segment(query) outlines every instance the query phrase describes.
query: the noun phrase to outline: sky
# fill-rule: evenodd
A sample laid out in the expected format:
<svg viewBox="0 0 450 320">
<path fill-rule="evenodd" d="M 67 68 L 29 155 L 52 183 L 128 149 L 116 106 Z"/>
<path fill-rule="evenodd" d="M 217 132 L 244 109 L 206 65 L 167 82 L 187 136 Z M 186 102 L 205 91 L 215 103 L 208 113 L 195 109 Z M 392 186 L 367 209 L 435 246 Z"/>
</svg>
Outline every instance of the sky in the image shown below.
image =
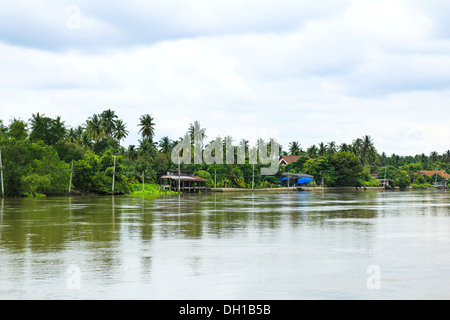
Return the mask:
<svg viewBox="0 0 450 320">
<path fill-rule="evenodd" d="M 155 141 L 166 135 L 175 140 L 185 135 L 190 123 L 198 120 L 206 130 L 207 139 L 230 136 L 236 141 L 248 139 L 251 145 L 259 138 L 276 138 L 286 151 L 290 141 L 298 141 L 303 149 L 321 142 L 351 143 L 355 139 L 369 134 L 380 153 L 404 155 L 428 154 L 434 150 L 441 154 L 450 149 L 450 2 L 446 0 L 334 0 L 330 1 L 276 0 L 183 0 L 145 1 L 61 0 L 57 1 L 25 0 L 10 1 L 0 0 L 0 118 L 7 124 L 13 117 L 28 121 L 37 112 L 52 117 L 60 116 L 69 128 L 81 125 L 93 114 L 111 108 L 127 125 L 129 135 L 121 145 L 139 144 L 139 116 L 149 113 L 155 118 Z"/>
</svg>

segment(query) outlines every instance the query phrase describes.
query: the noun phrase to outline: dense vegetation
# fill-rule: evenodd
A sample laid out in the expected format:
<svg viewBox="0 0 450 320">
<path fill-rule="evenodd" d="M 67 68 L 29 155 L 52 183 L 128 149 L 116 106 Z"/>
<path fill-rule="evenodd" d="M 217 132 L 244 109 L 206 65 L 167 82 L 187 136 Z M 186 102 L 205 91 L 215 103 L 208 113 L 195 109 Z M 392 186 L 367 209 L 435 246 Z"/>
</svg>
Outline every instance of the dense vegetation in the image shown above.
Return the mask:
<svg viewBox="0 0 450 320">
<path fill-rule="evenodd" d="M 173 140 L 166 136 L 155 142 L 155 122 L 152 116 L 147 114 L 141 116 L 138 125 L 141 138 L 138 145 L 121 146 L 121 141 L 129 135 L 128 127 L 112 110 L 108 109 L 99 114 L 94 114 L 81 125 L 69 128 L 60 117 L 54 119 L 38 113 L 26 121 L 19 119 L 12 119 L 7 125 L 0 119 L 0 145 L 2 156 L 5 194 L 9 196 L 20 196 L 26 194 L 36 195 L 40 194 L 55 195 L 68 193 L 70 177 L 72 172 L 72 181 L 71 190 L 83 193 L 111 193 L 114 178 L 114 193 L 123 194 L 142 191 L 141 184 L 143 179 L 150 185 L 145 188 L 155 193 L 160 176 L 170 170 L 178 170 L 171 160 L 171 150 L 181 139 Z M 425 177 L 414 173 L 423 170 L 449 170 L 450 162 L 450 150 L 441 155 L 434 151 L 429 155 L 403 156 L 379 154 L 369 136 L 356 139 L 351 143 L 338 146 L 333 142 L 314 145 L 303 151 L 297 141 L 290 142 L 287 152 L 280 149 L 281 154 L 300 155 L 298 161 L 281 168 L 276 176 L 260 176 L 261 164 L 252 165 L 248 163 L 248 141 L 242 141 L 246 147 L 247 155 L 246 164 L 223 165 L 215 164 L 182 164 L 180 169 L 195 171 L 196 175 L 205 178 L 209 187 L 226 187 L 257 188 L 278 186 L 281 174 L 285 171 L 307 173 L 313 175 L 315 184 L 329 186 L 353 186 L 358 185 L 375 186 L 380 183 L 369 175 L 376 172 L 380 177 L 390 179 L 393 185 L 405 187 L 413 184 L 417 187 L 426 187 L 436 180 L 440 181 L 442 177 Z M 187 130 L 193 136 L 195 130 L 201 131 L 202 145 L 208 145 L 206 131 L 196 120 Z"/>
</svg>

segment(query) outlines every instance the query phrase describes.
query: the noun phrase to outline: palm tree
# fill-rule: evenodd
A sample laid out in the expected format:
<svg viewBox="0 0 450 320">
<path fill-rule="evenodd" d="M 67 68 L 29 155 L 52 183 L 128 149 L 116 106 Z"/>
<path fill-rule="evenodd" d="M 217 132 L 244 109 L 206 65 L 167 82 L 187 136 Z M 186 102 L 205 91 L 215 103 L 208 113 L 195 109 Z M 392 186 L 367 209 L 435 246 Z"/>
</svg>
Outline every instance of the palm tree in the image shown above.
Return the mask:
<svg viewBox="0 0 450 320">
<path fill-rule="evenodd" d="M 74 129 L 72 128 L 71 127 L 68 131 L 67 136 L 67 140 L 70 142 L 75 143 L 76 141 L 76 134 Z"/>
<path fill-rule="evenodd" d="M 30 124 L 30 127 L 31 131 L 38 127 L 44 117 L 44 114 L 40 115 L 39 112 L 35 114 L 32 114 L 32 116 L 29 120 Z"/>
<path fill-rule="evenodd" d="M 433 150 L 430 154 L 430 159 L 432 163 L 433 161 L 433 163 L 437 161 L 438 159 L 438 152 L 434 151 Z"/>
<path fill-rule="evenodd" d="M 65 125 L 65 122 L 61 120 L 61 116 L 57 116 L 55 120 L 53 121 L 54 133 L 60 137 L 60 138 L 64 138 L 67 135 L 68 131 Z"/>
<path fill-rule="evenodd" d="M 333 142 L 329 142 L 327 146 L 327 154 L 331 155 L 337 152 L 337 147 L 336 142 L 332 141 Z"/>
<path fill-rule="evenodd" d="M 300 145 L 297 141 L 293 141 L 289 143 L 289 154 L 295 156 L 299 155 L 301 151 L 300 146 Z"/>
<path fill-rule="evenodd" d="M 319 147 L 318 152 L 319 156 L 325 156 L 326 152 L 327 149 L 325 144 L 322 141 L 320 144 L 319 142 Z"/>
<path fill-rule="evenodd" d="M 203 142 L 207 137 L 205 134 L 206 129 L 205 128 L 201 128 L 201 125 L 199 121 L 197 120 L 195 120 L 193 124 L 191 123 L 188 131 L 191 136 L 191 141 L 194 141 L 195 135 L 194 137 L 195 132 L 200 133 L 200 142 Z"/>
<path fill-rule="evenodd" d="M 74 132 L 75 136 L 75 139 L 77 143 L 81 144 L 83 139 L 83 134 L 85 129 L 80 125 L 79 126 L 75 128 Z"/>
<path fill-rule="evenodd" d="M 443 154 L 444 162 L 449 163 L 450 163 L 450 150 L 448 150 Z"/>
<path fill-rule="evenodd" d="M 352 150 L 355 155 L 359 157 L 361 157 L 361 155 L 363 147 L 363 140 L 361 138 L 357 138 L 357 139 L 353 141 L 352 146 Z"/>
<path fill-rule="evenodd" d="M 136 145 L 129 145 L 127 152 L 129 158 L 133 161 L 136 159 L 138 154 L 136 149 L 135 146 Z"/>
<path fill-rule="evenodd" d="M 344 152 L 350 152 L 351 150 L 351 146 L 346 143 L 342 143 L 339 147 L 339 151 Z"/>
<path fill-rule="evenodd" d="M 128 136 L 129 131 L 127 130 L 126 129 L 126 124 L 121 120 L 117 120 L 116 122 L 115 129 L 114 138 L 118 140 L 120 145 L 120 141 Z"/>
<path fill-rule="evenodd" d="M 101 122 L 104 132 L 107 137 L 112 137 L 113 133 L 114 133 L 118 116 L 115 113 L 115 112 L 110 109 L 103 111 L 101 115 Z"/>
<path fill-rule="evenodd" d="M 318 152 L 318 148 L 314 145 L 310 146 L 307 150 L 307 155 L 311 156 L 309 157 L 313 157 L 317 156 Z"/>
<path fill-rule="evenodd" d="M 89 118 L 86 122 L 86 130 L 90 138 L 96 141 L 100 140 L 104 134 L 102 122 L 102 120 L 100 116 L 96 114 L 93 115 L 93 116 Z"/>
<path fill-rule="evenodd" d="M 167 136 L 165 136 L 161 138 L 159 142 L 160 152 L 161 152 L 166 155 L 168 155 L 171 151 L 172 142 L 170 138 Z"/>
<path fill-rule="evenodd" d="M 141 127 L 139 131 L 144 139 L 152 140 L 154 135 L 154 129 L 155 123 L 153 122 L 154 120 L 150 114 L 145 114 L 140 117 L 140 123 L 137 125 Z"/>
</svg>

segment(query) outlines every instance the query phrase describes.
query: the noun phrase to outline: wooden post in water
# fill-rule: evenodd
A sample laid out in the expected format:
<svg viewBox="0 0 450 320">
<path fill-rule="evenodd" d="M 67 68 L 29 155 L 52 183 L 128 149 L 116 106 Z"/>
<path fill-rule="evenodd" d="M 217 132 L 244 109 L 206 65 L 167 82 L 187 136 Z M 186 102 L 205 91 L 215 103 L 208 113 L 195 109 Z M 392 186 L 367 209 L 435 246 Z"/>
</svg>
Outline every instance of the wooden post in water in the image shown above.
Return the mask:
<svg viewBox="0 0 450 320">
<path fill-rule="evenodd" d="M 114 196 L 115 182 L 115 174 L 116 160 L 116 156 L 114 156 L 114 161 L 113 174 L 112 189 L 112 193 Z"/>
<path fill-rule="evenodd" d="M 71 192 L 72 179 L 73 169 L 73 160 L 72 160 L 70 172 L 70 176 L 69 187 L 69 196 Z"/>
<path fill-rule="evenodd" d="M 0 172 L 1 178 L 0 176 L 1 181 L 1 185 L 2 197 L 4 197 L 4 189 L 3 172 L 2 158 L 1 153 L 1 147 L 0 150 Z"/>
</svg>

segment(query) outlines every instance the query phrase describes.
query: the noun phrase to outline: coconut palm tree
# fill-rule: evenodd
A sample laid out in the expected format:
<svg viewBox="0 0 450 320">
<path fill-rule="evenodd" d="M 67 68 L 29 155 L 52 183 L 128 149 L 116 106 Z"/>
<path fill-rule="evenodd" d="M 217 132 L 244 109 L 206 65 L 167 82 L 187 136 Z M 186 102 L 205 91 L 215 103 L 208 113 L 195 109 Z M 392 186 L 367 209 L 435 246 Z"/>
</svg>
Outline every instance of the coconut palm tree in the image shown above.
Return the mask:
<svg viewBox="0 0 450 320">
<path fill-rule="evenodd" d="M 353 141 L 352 146 L 352 150 L 355 155 L 359 157 L 361 157 L 361 155 L 363 147 L 363 140 L 361 138 L 357 138 L 357 139 Z"/>
<path fill-rule="evenodd" d="M 74 131 L 76 143 L 81 144 L 83 139 L 83 134 L 85 131 L 84 127 L 80 125 L 76 127 Z"/>
<path fill-rule="evenodd" d="M 149 114 L 145 114 L 140 117 L 138 126 L 142 127 L 139 131 L 144 139 L 152 140 L 154 135 L 154 125 L 155 127 L 154 118 Z"/>
<path fill-rule="evenodd" d="M 160 152 L 166 155 L 167 155 L 171 152 L 172 140 L 167 136 L 165 136 L 161 138 L 159 142 Z"/>
<path fill-rule="evenodd" d="M 322 142 L 320 143 L 319 144 L 318 152 L 319 156 L 325 156 L 327 149 L 325 143 Z"/>
<path fill-rule="evenodd" d="M 430 154 L 430 159 L 432 163 L 433 161 L 433 163 L 437 161 L 438 159 L 438 152 L 434 151 L 433 150 Z"/>
<path fill-rule="evenodd" d="M 88 135 L 92 140 L 97 141 L 101 139 L 104 134 L 102 122 L 102 118 L 99 115 L 95 114 L 93 116 L 89 118 L 86 122 L 86 130 L 88 134 Z"/>
<path fill-rule="evenodd" d="M 195 119 L 194 123 L 192 123 L 190 124 L 188 132 L 191 136 L 191 141 L 194 141 L 195 135 L 194 137 L 195 132 L 199 133 L 201 135 L 199 136 L 201 141 L 199 142 L 203 142 L 207 137 L 205 133 L 206 129 L 205 128 L 201 128 L 201 125 L 199 121 Z"/>
<path fill-rule="evenodd" d="M 114 138 L 118 140 L 120 145 L 120 141 L 128 136 L 129 132 L 126 128 L 126 124 L 121 120 L 117 120 L 116 122 L 115 129 Z"/>
<path fill-rule="evenodd" d="M 107 137 L 112 137 L 114 133 L 116 125 L 116 120 L 117 122 L 118 117 L 115 113 L 115 112 L 110 109 L 103 111 L 101 115 L 100 114 L 101 120 L 101 122 L 103 129 L 104 132 Z"/>
<path fill-rule="evenodd" d="M 336 142 L 332 141 L 327 144 L 327 154 L 331 155 L 337 152 L 337 147 Z"/>
<path fill-rule="evenodd" d="M 135 145 L 129 145 L 127 152 L 127 154 L 131 161 L 133 161 L 137 158 L 138 154 L 137 150 L 136 149 Z"/>
<path fill-rule="evenodd" d="M 307 155 L 311 156 L 309 157 L 313 157 L 317 156 L 318 152 L 318 148 L 314 145 L 310 146 L 307 150 Z"/>
<path fill-rule="evenodd" d="M 293 141 L 289 143 L 289 155 L 295 156 L 300 155 L 301 152 L 300 145 L 297 141 Z"/>
<path fill-rule="evenodd" d="M 444 152 L 443 156 L 444 162 L 449 163 L 450 163 L 450 150 L 446 150 L 448 151 Z"/>
</svg>

